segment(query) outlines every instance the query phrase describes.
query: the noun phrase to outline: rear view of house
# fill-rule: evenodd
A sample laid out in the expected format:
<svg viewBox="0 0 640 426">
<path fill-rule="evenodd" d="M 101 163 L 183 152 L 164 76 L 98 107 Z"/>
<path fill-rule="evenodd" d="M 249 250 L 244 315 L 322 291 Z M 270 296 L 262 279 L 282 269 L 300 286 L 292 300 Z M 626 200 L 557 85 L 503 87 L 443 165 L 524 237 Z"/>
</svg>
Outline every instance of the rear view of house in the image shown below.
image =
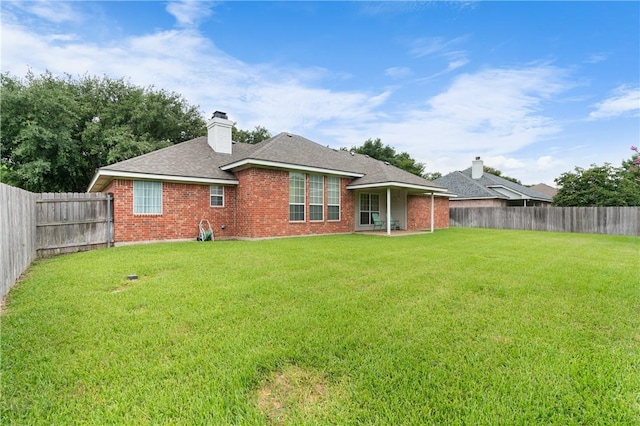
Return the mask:
<svg viewBox="0 0 640 426">
<path fill-rule="evenodd" d="M 225 113 L 217 111 L 207 125 L 208 135 L 98 169 L 89 187 L 89 192 L 109 192 L 114 194 L 114 229 L 116 243 L 144 241 L 195 239 L 201 219 L 210 221 L 216 238 L 259 238 L 342 233 L 374 229 L 373 216 L 380 215 L 390 233 L 392 224 L 402 230 L 420 230 L 449 227 L 449 195 L 444 187 L 367 156 L 329 148 L 297 135 L 281 133 L 256 145 L 231 142 L 232 123 Z"/>
</svg>

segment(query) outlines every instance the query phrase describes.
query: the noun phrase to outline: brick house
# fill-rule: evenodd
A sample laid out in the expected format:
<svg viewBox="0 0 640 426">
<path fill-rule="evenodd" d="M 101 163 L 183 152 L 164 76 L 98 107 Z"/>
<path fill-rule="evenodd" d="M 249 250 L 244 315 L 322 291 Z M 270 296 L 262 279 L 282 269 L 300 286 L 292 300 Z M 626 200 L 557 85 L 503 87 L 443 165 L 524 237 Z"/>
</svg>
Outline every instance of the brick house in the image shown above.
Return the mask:
<svg viewBox="0 0 640 426">
<path fill-rule="evenodd" d="M 461 171 L 455 171 L 437 179 L 433 182 L 444 187 L 452 193 L 456 194 L 456 198 L 451 200 L 451 207 L 529 207 L 550 206 L 552 202 L 552 196 L 538 191 L 532 188 L 521 185 L 490 173 L 485 172 L 483 162 L 479 156 L 472 163 L 472 167 Z"/>
<path fill-rule="evenodd" d="M 447 190 L 439 185 L 367 156 L 328 148 L 297 135 L 282 133 L 255 145 L 231 142 L 232 123 L 224 113 L 217 112 L 207 124 L 208 135 L 100 168 L 89 185 L 89 192 L 108 192 L 114 194 L 114 238 L 116 243 L 196 239 L 200 220 L 205 219 L 211 223 L 215 238 L 262 238 L 320 234 L 348 233 L 374 229 L 372 213 L 378 213 L 390 235 L 392 227 L 403 230 L 430 230 L 449 227 L 449 200 Z"/>
</svg>

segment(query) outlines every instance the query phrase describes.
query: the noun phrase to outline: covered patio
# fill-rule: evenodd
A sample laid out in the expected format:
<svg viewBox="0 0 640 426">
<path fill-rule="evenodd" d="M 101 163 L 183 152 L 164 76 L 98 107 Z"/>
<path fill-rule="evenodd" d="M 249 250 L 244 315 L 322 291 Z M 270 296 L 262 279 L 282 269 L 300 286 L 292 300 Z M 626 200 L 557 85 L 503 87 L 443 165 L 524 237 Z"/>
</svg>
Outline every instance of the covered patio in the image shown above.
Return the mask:
<svg viewBox="0 0 640 426">
<path fill-rule="evenodd" d="M 444 188 L 395 182 L 383 182 L 361 185 L 351 185 L 346 188 L 356 191 L 355 226 L 355 232 L 370 232 L 379 235 L 383 233 L 388 236 L 403 235 L 410 233 L 433 232 L 435 227 L 435 212 L 436 198 L 451 197 Z"/>
</svg>

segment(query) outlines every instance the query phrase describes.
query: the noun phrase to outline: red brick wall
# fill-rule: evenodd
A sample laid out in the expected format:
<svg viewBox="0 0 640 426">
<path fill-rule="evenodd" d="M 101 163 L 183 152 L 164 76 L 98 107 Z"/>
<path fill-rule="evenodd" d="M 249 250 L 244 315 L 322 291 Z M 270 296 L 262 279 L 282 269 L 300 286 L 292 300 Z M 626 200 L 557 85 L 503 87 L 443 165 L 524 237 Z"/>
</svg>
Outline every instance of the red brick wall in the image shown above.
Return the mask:
<svg viewBox="0 0 640 426">
<path fill-rule="evenodd" d="M 430 229 L 431 225 L 431 196 L 413 195 L 407 196 L 407 230 L 419 230 Z M 434 228 L 449 228 L 449 197 L 434 197 Z"/>
<path fill-rule="evenodd" d="M 355 228 L 355 192 L 346 189 L 350 179 L 341 178 L 341 217 L 339 221 L 327 221 L 327 179 L 324 186 L 325 200 L 324 221 L 309 221 L 309 178 L 306 174 L 306 193 L 305 220 L 301 222 L 289 222 L 289 171 L 249 168 L 236 173 L 240 185 L 224 187 L 224 207 L 210 207 L 209 185 L 173 183 L 163 182 L 162 215 L 133 214 L 133 181 L 116 179 L 103 191 L 114 193 L 114 236 L 116 243 L 180 239 L 195 239 L 198 234 L 198 224 L 201 219 L 209 219 L 216 238 L 258 238 L 353 232 Z M 407 200 L 408 230 L 430 229 L 430 196 L 408 195 Z M 435 228 L 445 228 L 449 226 L 449 198 L 435 197 Z"/>
<path fill-rule="evenodd" d="M 230 237 L 235 236 L 234 207 L 236 203 L 236 188 L 232 186 L 224 186 L 224 207 L 210 207 L 210 190 L 208 185 L 173 183 L 163 182 L 162 214 L 133 214 L 133 181 L 116 179 L 103 191 L 114 193 L 114 238 L 116 243 L 123 242 L 131 242 L 178 239 L 195 239 L 198 234 L 198 225 L 201 219 L 209 220 L 216 238 Z M 226 229 L 221 230 L 224 224 Z"/>
<path fill-rule="evenodd" d="M 306 174 L 306 189 L 305 222 L 289 222 L 289 171 L 251 168 L 236 172 L 239 183 L 238 188 L 237 237 L 254 238 L 275 237 L 352 232 L 354 228 L 354 195 L 346 189 L 347 179 L 341 179 L 341 221 L 327 221 L 327 187 L 326 176 L 324 185 L 325 199 L 324 220 L 319 222 L 309 221 L 309 178 Z"/>
</svg>

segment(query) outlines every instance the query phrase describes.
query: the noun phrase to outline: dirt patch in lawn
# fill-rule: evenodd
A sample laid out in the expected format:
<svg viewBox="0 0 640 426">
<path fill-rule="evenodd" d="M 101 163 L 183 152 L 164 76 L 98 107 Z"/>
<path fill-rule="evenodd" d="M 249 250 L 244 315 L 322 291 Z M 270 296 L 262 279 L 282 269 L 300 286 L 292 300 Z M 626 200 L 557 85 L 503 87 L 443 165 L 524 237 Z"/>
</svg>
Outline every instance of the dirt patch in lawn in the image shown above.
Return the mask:
<svg viewBox="0 0 640 426">
<path fill-rule="evenodd" d="M 324 408 L 328 401 L 329 395 L 329 387 L 322 373 L 314 370 L 304 369 L 298 366 L 292 365 L 272 374 L 264 384 L 257 392 L 258 408 L 267 418 L 268 423 L 272 425 L 280 425 L 289 424 L 294 419 L 310 419 L 322 416 Z"/>
</svg>

